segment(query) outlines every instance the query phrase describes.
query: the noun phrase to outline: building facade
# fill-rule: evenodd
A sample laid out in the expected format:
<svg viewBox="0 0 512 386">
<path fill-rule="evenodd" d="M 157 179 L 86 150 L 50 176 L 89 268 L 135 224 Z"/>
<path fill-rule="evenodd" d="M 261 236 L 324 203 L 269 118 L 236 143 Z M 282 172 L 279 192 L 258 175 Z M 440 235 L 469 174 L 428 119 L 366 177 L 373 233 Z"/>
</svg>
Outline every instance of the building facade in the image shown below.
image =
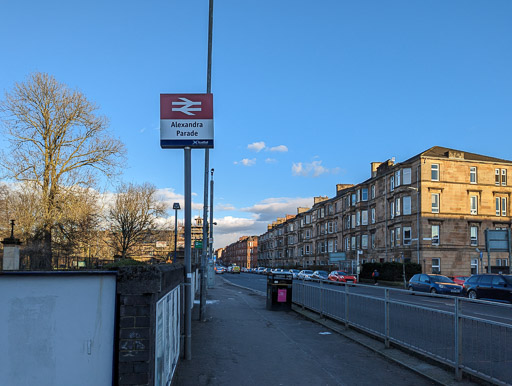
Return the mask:
<svg viewBox="0 0 512 386">
<path fill-rule="evenodd" d="M 258 266 L 258 236 L 241 236 L 238 241 L 227 246 L 223 249 L 221 258 L 223 263 L 227 265 L 235 264 L 245 268 L 254 268 Z"/>
<path fill-rule="evenodd" d="M 512 162 L 491 157 L 440 147 L 434 147 L 400 163 L 395 163 L 393 159 L 382 162 L 371 162 L 371 177 L 364 182 L 354 185 L 337 185 L 334 198 L 316 197 L 310 209 L 301 208 L 296 215 L 269 225 L 266 233 L 260 236 L 260 253 L 262 266 L 294 266 L 328 265 L 333 255 L 348 262 L 368 262 L 411 261 L 422 265 L 423 272 L 439 273 L 449 275 L 466 275 L 487 270 L 487 256 L 480 260 L 480 251 L 485 251 L 485 229 L 511 229 L 510 203 L 512 190 L 508 177 L 512 171 Z M 491 270 L 507 272 L 510 262 L 509 253 L 493 253 L 490 259 Z"/>
</svg>

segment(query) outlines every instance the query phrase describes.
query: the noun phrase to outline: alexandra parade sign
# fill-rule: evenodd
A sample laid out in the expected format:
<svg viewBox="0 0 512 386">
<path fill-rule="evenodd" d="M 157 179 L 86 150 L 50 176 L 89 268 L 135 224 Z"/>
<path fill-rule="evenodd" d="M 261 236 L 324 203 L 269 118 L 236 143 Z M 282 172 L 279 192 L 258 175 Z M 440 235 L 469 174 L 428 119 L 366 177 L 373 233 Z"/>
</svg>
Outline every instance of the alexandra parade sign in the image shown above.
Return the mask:
<svg viewBox="0 0 512 386">
<path fill-rule="evenodd" d="M 214 148 L 213 109 L 213 94 L 160 94 L 160 143 L 162 148 L 182 148 L 186 147 L 197 148 Z"/>
</svg>

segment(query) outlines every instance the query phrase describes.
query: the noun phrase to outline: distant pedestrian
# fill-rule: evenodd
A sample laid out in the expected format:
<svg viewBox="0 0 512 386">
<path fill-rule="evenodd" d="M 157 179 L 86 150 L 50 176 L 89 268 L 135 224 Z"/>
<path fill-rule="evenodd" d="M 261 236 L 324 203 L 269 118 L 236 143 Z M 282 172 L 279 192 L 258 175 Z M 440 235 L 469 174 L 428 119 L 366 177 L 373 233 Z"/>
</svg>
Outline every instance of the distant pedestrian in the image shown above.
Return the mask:
<svg viewBox="0 0 512 386">
<path fill-rule="evenodd" d="M 378 281 L 379 273 L 377 269 L 375 269 L 372 274 L 372 276 L 374 280 L 374 285 L 378 285 Z"/>
</svg>

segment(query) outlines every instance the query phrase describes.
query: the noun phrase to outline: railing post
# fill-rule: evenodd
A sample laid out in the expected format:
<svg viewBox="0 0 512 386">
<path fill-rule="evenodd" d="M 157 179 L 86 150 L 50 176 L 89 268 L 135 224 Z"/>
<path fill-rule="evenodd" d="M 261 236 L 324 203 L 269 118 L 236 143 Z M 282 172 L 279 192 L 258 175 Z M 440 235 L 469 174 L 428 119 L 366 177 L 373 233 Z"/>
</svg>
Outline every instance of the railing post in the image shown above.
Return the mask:
<svg viewBox="0 0 512 386">
<path fill-rule="evenodd" d="M 345 283 L 345 326 L 348 330 L 349 326 L 349 292 L 348 287 L 349 287 L 347 283 Z"/>
<path fill-rule="evenodd" d="M 390 314 L 389 310 L 390 306 L 389 299 L 389 290 L 387 287 L 385 290 L 385 347 L 388 348 L 390 347 Z"/>
<path fill-rule="evenodd" d="M 462 372 L 460 366 L 461 366 L 462 346 L 462 329 L 461 322 L 462 318 L 460 316 L 460 298 L 455 298 L 455 304 L 454 302 L 455 307 L 454 314 L 454 324 L 455 332 L 454 330 L 455 344 L 455 351 L 454 355 L 455 369 L 455 373 L 456 379 L 460 381 L 462 378 Z"/>
<path fill-rule="evenodd" d="M 302 306 L 303 311 L 305 308 L 305 290 L 306 292 L 304 280 L 301 281 L 302 285 L 302 296 L 303 294 L 302 299 L 303 297 Z"/>
<path fill-rule="evenodd" d="M 321 319 L 322 318 L 324 317 L 323 312 L 323 297 L 324 299 L 323 292 L 323 283 L 320 279 L 319 283 L 320 285 L 320 302 L 319 306 L 320 312 L 319 311 Z"/>
</svg>

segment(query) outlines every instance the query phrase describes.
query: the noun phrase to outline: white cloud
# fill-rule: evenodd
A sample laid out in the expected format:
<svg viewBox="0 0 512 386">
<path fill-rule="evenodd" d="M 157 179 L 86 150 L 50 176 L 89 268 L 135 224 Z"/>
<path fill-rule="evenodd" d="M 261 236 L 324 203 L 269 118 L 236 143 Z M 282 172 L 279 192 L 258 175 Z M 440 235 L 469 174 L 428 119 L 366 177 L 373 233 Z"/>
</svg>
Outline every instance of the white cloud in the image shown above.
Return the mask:
<svg viewBox="0 0 512 386">
<path fill-rule="evenodd" d="M 277 160 L 272 158 L 267 158 L 265 161 L 265 163 L 269 164 L 273 164 L 277 163 Z"/>
<path fill-rule="evenodd" d="M 166 188 L 162 189 L 158 189 L 156 193 L 160 201 L 165 202 L 170 211 L 174 203 L 177 202 L 180 204 L 181 210 L 184 210 L 184 195 L 176 193 L 173 188 Z M 203 202 L 196 202 L 192 201 L 191 208 L 193 210 L 203 210 Z M 198 196 L 196 193 L 192 193 L 193 198 Z"/>
<path fill-rule="evenodd" d="M 280 198 L 268 198 L 250 207 L 241 209 L 242 211 L 252 213 L 253 217 L 260 221 L 272 222 L 278 218 L 276 217 L 283 217 L 287 214 L 293 215 L 297 213 L 297 207 L 311 207 L 313 203 L 313 198 L 304 198 L 298 197 L 296 198 L 282 197 Z"/>
<path fill-rule="evenodd" d="M 292 168 L 292 175 L 299 176 L 310 177 L 308 176 L 314 177 L 318 177 L 323 174 L 336 174 L 340 171 L 339 167 L 329 169 L 321 165 L 323 161 L 317 160 L 319 161 L 314 161 L 310 163 L 304 163 L 300 162 L 296 163 L 293 163 Z"/>
<path fill-rule="evenodd" d="M 236 209 L 233 205 L 229 204 L 217 204 L 214 209 L 216 210 L 214 211 L 231 211 Z"/>
<path fill-rule="evenodd" d="M 244 166 L 252 166 L 256 164 L 256 158 L 249 159 L 245 158 L 240 161 L 234 161 L 235 166 L 236 165 L 240 164 Z"/>
<path fill-rule="evenodd" d="M 283 145 L 278 145 L 280 146 L 271 147 L 269 150 L 269 151 L 274 152 L 288 152 L 288 150 L 287 146 Z"/>
<path fill-rule="evenodd" d="M 266 147 L 265 142 L 261 141 L 262 142 L 255 142 L 247 146 L 248 149 L 256 152 L 260 152 L 262 150 Z"/>
<path fill-rule="evenodd" d="M 214 220 L 217 224 L 214 228 L 214 249 L 222 248 L 237 241 L 242 236 L 246 236 L 259 235 L 265 232 L 267 223 L 253 219 L 239 218 L 237 217 L 227 216 L 222 218 L 215 218 Z"/>
</svg>

